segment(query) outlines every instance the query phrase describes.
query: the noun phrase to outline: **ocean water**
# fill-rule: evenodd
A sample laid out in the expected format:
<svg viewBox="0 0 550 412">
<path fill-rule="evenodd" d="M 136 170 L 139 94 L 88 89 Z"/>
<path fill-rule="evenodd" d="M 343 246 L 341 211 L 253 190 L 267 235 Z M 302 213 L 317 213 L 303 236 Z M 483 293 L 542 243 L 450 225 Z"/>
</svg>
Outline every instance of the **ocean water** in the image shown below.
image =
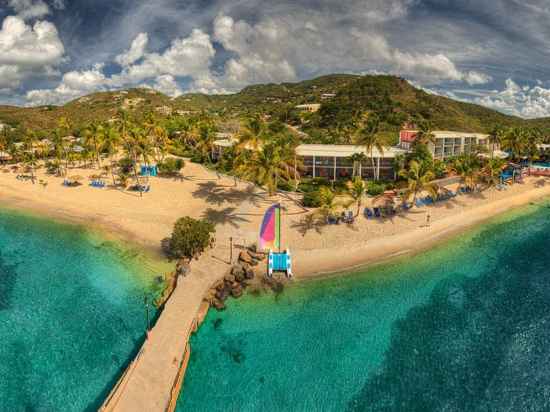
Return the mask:
<svg viewBox="0 0 550 412">
<path fill-rule="evenodd" d="M 550 411 L 550 207 L 541 203 L 498 219 L 429 252 L 347 276 L 295 284 L 278 295 L 249 296 L 230 303 L 227 312 L 211 311 L 202 327 L 192 340 L 192 353 L 177 411 Z"/>
<path fill-rule="evenodd" d="M 146 322 L 144 295 L 151 297 L 155 291 L 154 277 L 131 251 L 125 250 L 92 234 L 85 229 L 0 210 L 0 411 L 92 411 L 98 408 L 120 373 L 142 341 Z"/>
</svg>

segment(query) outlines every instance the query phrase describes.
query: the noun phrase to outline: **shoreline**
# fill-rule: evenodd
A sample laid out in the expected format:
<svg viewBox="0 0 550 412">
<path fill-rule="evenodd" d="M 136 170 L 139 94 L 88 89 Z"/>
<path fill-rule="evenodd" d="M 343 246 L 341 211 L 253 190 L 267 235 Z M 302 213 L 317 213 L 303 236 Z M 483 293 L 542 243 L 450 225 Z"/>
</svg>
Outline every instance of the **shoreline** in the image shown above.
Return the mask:
<svg viewBox="0 0 550 412">
<path fill-rule="evenodd" d="M 533 189 L 484 204 L 467 208 L 456 215 L 448 216 L 438 221 L 432 220 L 430 227 L 418 227 L 398 234 L 382 236 L 352 247 L 340 248 L 293 249 L 295 280 L 300 281 L 337 276 L 346 272 L 355 272 L 372 266 L 386 263 L 399 258 L 416 255 L 472 229 L 502 214 L 550 196 L 550 185 Z M 25 197 L 11 194 L 0 199 L 0 208 L 40 218 L 51 219 L 63 223 L 81 226 L 107 240 L 119 243 L 124 249 L 141 251 L 147 260 L 167 267 L 171 265 L 160 249 L 161 238 L 154 242 L 151 237 L 142 236 L 121 224 L 114 224 L 86 211 L 76 211 L 61 207 L 53 209 Z M 218 245 L 213 254 L 228 254 L 230 248 Z M 193 260 L 192 265 L 204 269 L 208 268 Z M 0 195 L 3 189 L 0 185 Z"/>
<path fill-rule="evenodd" d="M 299 270 L 295 281 L 306 281 L 324 278 L 333 278 L 343 274 L 356 272 L 367 269 L 373 266 L 382 265 L 400 259 L 420 254 L 462 235 L 494 219 L 535 202 L 550 198 L 550 186 L 542 190 L 519 194 L 485 205 L 477 206 L 472 209 L 461 212 L 462 222 L 457 222 L 455 217 L 449 217 L 436 222 L 432 221 L 430 227 L 421 227 L 394 237 L 390 236 L 372 241 L 375 246 L 382 246 L 376 251 L 370 251 L 363 247 L 350 250 L 338 250 L 340 256 L 349 258 L 354 262 L 349 265 L 342 265 L 341 259 L 336 259 L 334 263 L 327 262 L 321 255 L 323 250 L 318 250 L 298 253 L 294 255 L 294 261 L 300 261 L 299 266 L 309 266 L 308 270 Z M 411 243 L 404 246 L 396 245 L 397 241 L 411 240 Z"/>
</svg>

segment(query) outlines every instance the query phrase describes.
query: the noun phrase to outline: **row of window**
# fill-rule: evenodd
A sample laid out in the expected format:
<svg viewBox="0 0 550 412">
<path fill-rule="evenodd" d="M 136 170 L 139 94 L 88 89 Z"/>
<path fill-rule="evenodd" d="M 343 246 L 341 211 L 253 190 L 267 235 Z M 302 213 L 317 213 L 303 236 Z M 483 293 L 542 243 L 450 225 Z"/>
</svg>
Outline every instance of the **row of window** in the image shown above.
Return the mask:
<svg viewBox="0 0 550 412">
<path fill-rule="evenodd" d="M 317 167 L 314 169 L 311 167 L 305 167 L 301 174 L 305 177 L 322 177 L 331 180 L 350 179 L 353 175 L 353 168 L 345 167 L 335 168 L 337 169 L 326 167 Z M 380 178 L 390 180 L 395 178 L 395 171 L 391 168 L 380 168 Z M 374 174 L 376 169 L 362 168 L 360 176 L 364 179 L 374 179 Z"/>
<path fill-rule="evenodd" d="M 337 157 L 318 157 L 306 156 L 302 158 L 302 164 L 306 167 L 312 167 L 315 159 L 315 167 L 351 167 L 351 169 L 354 165 L 354 161 L 349 158 Z M 392 159 L 386 158 L 381 158 L 380 161 L 380 167 L 392 167 Z M 370 158 L 361 162 L 362 167 L 372 167 L 372 162 Z M 378 166 L 378 160 L 376 157 L 374 160 L 376 166 Z"/>
</svg>

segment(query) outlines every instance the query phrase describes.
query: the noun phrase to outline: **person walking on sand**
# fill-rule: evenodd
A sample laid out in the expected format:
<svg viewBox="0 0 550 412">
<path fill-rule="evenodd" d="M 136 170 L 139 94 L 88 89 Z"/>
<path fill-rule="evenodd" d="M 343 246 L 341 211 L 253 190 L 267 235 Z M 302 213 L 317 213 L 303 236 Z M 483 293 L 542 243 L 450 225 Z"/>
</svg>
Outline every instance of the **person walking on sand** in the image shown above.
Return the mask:
<svg viewBox="0 0 550 412">
<path fill-rule="evenodd" d="M 426 220 L 426 227 L 430 227 L 431 216 L 429 211 L 428 213 L 427 211 Z"/>
</svg>

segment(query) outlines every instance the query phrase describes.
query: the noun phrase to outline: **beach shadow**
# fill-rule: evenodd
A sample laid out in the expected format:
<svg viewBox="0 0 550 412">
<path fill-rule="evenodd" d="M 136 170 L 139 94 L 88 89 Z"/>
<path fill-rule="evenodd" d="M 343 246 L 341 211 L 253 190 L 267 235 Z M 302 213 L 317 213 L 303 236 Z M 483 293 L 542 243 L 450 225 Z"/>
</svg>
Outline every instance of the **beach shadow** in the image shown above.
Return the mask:
<svg viewBox="0 0 550 412">
<path fill-rule="evenodd" d="M 540 179 L 536 181 L 534 185 L 535 185 L 536 188 L 541 188 L 546 186 L 546 179 Z"/>
<path fill-rule="evenodd" d="M 191 194 L 196 198 L 203 199 L 205 202 L 219 206 L 223 205 L 225 202 L 233 204 L 239 205 L 246 201 L 248 201 L 257 207 L 258 207 L 263 199 L 260 193 L 256 193 L 256 189 L 254 186 L 250 186 L 243 190 L 238 188 L 227 186 L 223 186 L 213 181 L 209 181 L 196 184 L 199 187 Z"/>
<path fill-rule="evenodd" d="M 206 209 L 202 214 L 202 218 L 207 220 L 211 222 L 216 225 L 224 225 L 228 224 L 235 228 L 239 228 L 241 223 L 250 223 L 250 220 L 244 218 L 244 217 L 234 214 L 236 208 L 230 207 L 222 210 L 218 210 L 211 208 Z"/>
<path fill-rule="evenodd" d="M 313 214 L 308 214 L 298 221 L 293 221 L 291 224 L 291 228 L 296 230 L 304 237 L 309 232 L 313 230 L 318 234 L 322 234 L 323 225 L 320 224 Z"/>
</svg>

